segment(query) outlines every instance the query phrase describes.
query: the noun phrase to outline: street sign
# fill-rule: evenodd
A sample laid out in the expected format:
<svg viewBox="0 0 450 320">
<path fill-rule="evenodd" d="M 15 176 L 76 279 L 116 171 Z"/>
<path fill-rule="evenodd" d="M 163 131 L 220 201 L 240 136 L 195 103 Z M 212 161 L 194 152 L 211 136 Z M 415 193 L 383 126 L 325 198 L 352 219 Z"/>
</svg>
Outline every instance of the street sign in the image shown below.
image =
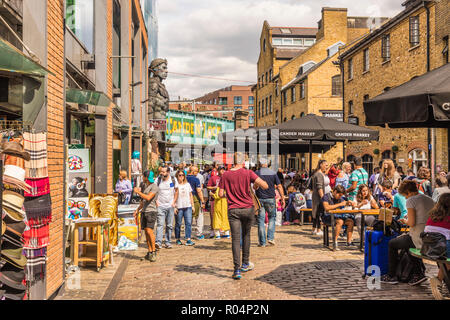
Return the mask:
<svg viewBox="0 0 450 320">
<path fill-rule="evenodd" d="M 166 119 L 160 120 L 149 119 L 148 130 L 151 131 L 161 131 L 165 132 L 166 130 L 167 123 Z"/>
</svg>

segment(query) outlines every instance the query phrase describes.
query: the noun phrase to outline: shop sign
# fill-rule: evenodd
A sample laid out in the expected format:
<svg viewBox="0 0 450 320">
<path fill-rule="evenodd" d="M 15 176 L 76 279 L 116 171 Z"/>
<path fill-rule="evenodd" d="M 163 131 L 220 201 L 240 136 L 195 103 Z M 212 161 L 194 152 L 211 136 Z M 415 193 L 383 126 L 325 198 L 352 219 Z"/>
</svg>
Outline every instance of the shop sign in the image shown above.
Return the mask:
<svg viewBox="0 0 450 320">
<path fill-rule="evenodd" d="M 355 125 L 359 125 L 359 118 L 357 117 L 348 117 L 348 123 L 351 124 Z"/>
<path fill-rule="evenodd" d="M 219 135 L 224 132 L 235 131 L 235 126 L 233 121 L 226 120 L 197 114 L 170 110 L 167 114 L 167 118 L 166 137 L 169 142 L 173 143 L 199 145 L 208 145 L 212 143 L 217 143 Z"/>
<path fill-rule="evenodd" d="M 328 111 L 324 110 L 320 110 L 321 113 L 322 111 L 323 117 L 330 118 L 331 118 L 338 121 L 343 122 L 343 112 L 341 111 L 332 110 Z"/>
<path fill-rule="evenodd" d="M 150 119 L 149 122 L 148 127 L 148 131 L 166 131 L 166 127 L 167 123 L 165 119 L 157 120 Z"/>
</svg>

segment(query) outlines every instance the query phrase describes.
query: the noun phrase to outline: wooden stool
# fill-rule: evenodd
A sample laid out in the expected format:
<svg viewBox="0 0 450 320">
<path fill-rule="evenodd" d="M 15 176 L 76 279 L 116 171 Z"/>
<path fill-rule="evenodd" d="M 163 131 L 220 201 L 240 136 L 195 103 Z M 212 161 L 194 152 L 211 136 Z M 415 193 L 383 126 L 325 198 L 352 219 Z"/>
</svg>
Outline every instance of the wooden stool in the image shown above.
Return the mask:
<svg viewBox="0 0 450 320">
<path fill-rule="evenodd" d="M 100 271 L 102 266 L 107 266 L 109 257 L 111 253 L 109 250 L 109 219 L 85 220 L 83 219 L 79 221 L 75 221 L 75 227 L 73 233 L 73 242 L 74 250 L 73 265 L 78 266 L 79 262 L 92 262 L 96 264 L 97 271 Z M 86 255 L 86 247 L 96 247 L 96 257 L 90 257 Z M 79 242 L 79 229 L 83 227 L 83 240 Z M 83 255 L 79 257 L 79 245 L 83 245 Z M 106 227 L 106 232 L 104 232 Z"/>
</svg>

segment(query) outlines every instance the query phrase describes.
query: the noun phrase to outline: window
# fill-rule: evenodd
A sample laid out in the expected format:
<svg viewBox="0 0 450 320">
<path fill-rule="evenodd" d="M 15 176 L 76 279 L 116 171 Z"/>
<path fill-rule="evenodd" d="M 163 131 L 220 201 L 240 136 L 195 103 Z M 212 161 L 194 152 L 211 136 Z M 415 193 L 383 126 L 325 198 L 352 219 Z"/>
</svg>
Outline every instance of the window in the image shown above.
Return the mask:
<svg viewBox="0 0 450 320">
<path fill-rule="evenodd" d="M 369 96 L 367 93 L 366 96 L 365 94 L 363 98 L 365 102 L 366 101 L 369 100 Z"/>
<path fill-rule="evenodd" d="M 352 165 L 356 159 L 357 158 L 353 155 L 349 155 L 348 157 L 347 155 L 347 162 L 351 163 Z"/>
<path fill-rule="evenodd" d="M 260 114 L 261 112 L 260 117 L 262 117 L 264 116 L 264 98 L 261 102 L 261 109 Z"/>
<path fill-rule="evenodd" d="M 349 81 L 351 79 L 353 79 L 353 59 L 351 59 L 353 58 L 349 59 L 348 64 L 348 77 Z"/>
<path fill-rule="evenodd" d="M 305 114 L 303 111 L 300 115 L 300 119 L 301 118 L 306 115 Z"/>
<path fill-rule="evenodd" d="M 362 164 L 364 169 L 368 172 L 369 176 L 371 176 L 373 172 L 373 158 L 371 155 L 367 155 L 367 154 L 363 156 L 362 159 L 363 164 Z"/>
<path fill-rule="evenodd" d="M 275 89 L 276 93 L 277 98 L 279 95 L 279 84 L 280 83 L 276 82 L 276 91 Z"/>
<path fill-rule="evenodd" d="M 274 45 L 282 45 L 282 39 L 280 38 L 273 38 L 272 43 Z"/>
<path fill-rule="evenodd" d="M 265 75 L 265 83 L 268 84 L 269 83 L 268 78 L 268 72 L 266 72 Z"/>
<path fill-rule="evenodd" d="M 307 46 L 311 46 L 315 43 L 315 39 L 304 39 L 304 45 Z"/>
<path fill-rule="evenodd" d="M 390 45 L 391 47 L 390 40 L 390 35 L 388 34 L 389 35 L 384 35 L 382 39 L 382 58 L 383 62 L 389 61 L 390 59 Z"/>
<path fill-rule="evenodd" d="M 363 51 L 363 72 L 365 72 L 369 71 L 370 64 L 369 57 L 369 48 L 368 48 Z"/>
<path fill-rule="evenodd" d="M 114 1 L 113 12 L 113 55 L 120 56 L 121 54 L 121 23 L 120 4 L 116 1 Z M 113 71 L 113 87 L 117 89 L 121 88 L 121 59 L 112 59 Z"/>
<path fill-rule="evenodd" d="M 268 115 L 269 106 L 268 105 L 268 97 L 266 97 L 265 102 L 265 114 Z"/>
<path fill-rule="evenodd" d="M 277 125 L 279 122 L 279 114 L 278 109 L 275 113 L 275 119 Z"/>
<path fill-rule="evenodd" d="M 248 120 L 249 124 L 254 124 L 254 117 L 253 116 L 249 116 Z"/>
<path fill-rule="evenodd" d="M 242 96 L 235 96 L 234 99 L 234 104 L 237 105 L 242 105 Z"/>
<path fill-rule="evenodd" d="M 270 114 L 274 113 L 273 112 L 273 105 L 272 96 L 269 97 L 270 110 Z"/>
<path fill-rule="evenodd" d="M 410 46 L 413 47 L 420 44 L 420 31 L 419 20 L 419 16 L 409 17 L 409 36 Z"/>
<path fill-rule="evenodd" d="M 269 81 L 272 82 L 273 78 L 273 72 L 272 68 L 269 72 Z"/>
<path fill-rule="evenodd" d="M 242 106 L 235 106 L 234 108 L 235 112 L 237 110 L 242 110 Z"/>
<path fill-rule="evenodd" d="M 291 120 L 294 120 L 295 119 L 295 115 L 292 115 Z"/>
<path fill-rule="evenodd" d="M 250 114 L 253 114 L 254 108 L 254 106 L 249 106 L 248 109 Z"/>
<path fill-rule="evenodd" d="M 354 111 L 353 108 L 353 101 L 349 101 L 348 104 L 348 114 L 351 115 L 352 115 Z"/>
<path fill-rule="evenodd" d="M 332 96 L 341 96 L 342 94 L 342 88 L 341 75 L 336 75 L 332 77 Z"/>
<path fill-rule="evenodd" d="M 94 44 L 94 0 L 66 0 L 66 24 L 68 27 L 84 45 L 89 52 L 93 54 Z"/>
<path fill-rule="evenodd" d="M 296 100 L 296 93 L 295 86 L 291 88 L 291 103 L 294 103 Z"/>
<path fill-rule="evenodd" d="M 283 91 L 282 94 L 282 105 L 286 106 L 287 104 L 287 91 Z"/>
<path fill-rule="evenodd" d="M 424 150 L 420 149 L 416 149 L 412 151 L 411 151 L 408 156 L 409 160 L 410 168 L 417 174 L 418 169 L 421 167 L 427 167 L 428 163 L 427 154 Z"/>
<path fill-rule="evenodd" d="M 253 96 L 249 96 L 248 104 L 250 105 L 254 105 L 254 97 Z"/>
<path fill-rule="evenodd" d="M 346 45 L 342 42 L 340 41 L 327 48 L 328 57 L 330 57 L 337 53 L 338 52 L 340 47 Z"/>
<path fill-rule="evenodd" d="M 293 39 L 291 38 L 285 38 L 281 39 L 283 40 L 283 45 L 293 45 Z"/>
<path fill-rule="evenodd" d="M 226 105 L 228 104 L 228 100 L 227 97 L 219 97 L 219 105 Z"/>
<path fill-rule="evenodd" d="M 449 61 L 449 36 L 447 36 L 443 38 L 444 46 L 444 48 L 442 52 L 444 60 L 444 63 L 448 63 Z"/>
<path fill-rule="evenodd" d="M 260 119 L 261 117 L 261 102 L 258 102 L 257 114 Z"/>
<path fill-rule="evenodd" d="M 387 150 L 383 152 L 382 155 L 382 160 L 389 159 L 391 159 L 391 151 L 389 150 Z"/>
<path fill-rule="evenodd" d="M 303 46 L 303 39 L 293 39 L 293 44 L 297 46 Z"/>
<path fill-rule="evenodd" d="M 264 39 L 263 42 L 263 50 L 265 53 L 266 49 L 266 39 Z"/>
<path fill-rule="evenodd" d="M 306 83 L 302 82 L 300 84 L 300 99 L 304 99 L 305 97 L 305 84 Z"/>
</svg>

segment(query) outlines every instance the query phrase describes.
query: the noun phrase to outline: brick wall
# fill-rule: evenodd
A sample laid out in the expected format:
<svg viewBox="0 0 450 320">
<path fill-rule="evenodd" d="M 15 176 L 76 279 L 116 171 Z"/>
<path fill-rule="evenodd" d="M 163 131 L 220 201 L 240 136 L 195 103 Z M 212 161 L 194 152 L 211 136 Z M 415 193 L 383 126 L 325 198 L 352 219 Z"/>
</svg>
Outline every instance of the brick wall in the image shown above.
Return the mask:
<svg viewBox="0 0 450 320">
<path fill-rule="evenodd" d="M 359 49 L 353 54 L 345 59 L 344 68 L 345 72 L 344 76 L 345 92 L 344 101 L 347 113 L 349 101 L 353 101 L 354 113 L 359 119 L 360 125 L 364 125 L 365 121 L 363 106 L 364 96 L 368 95 L 370 99 L 378 96 L 388 87 L 394 88 L 410 80 L 427 72 L 426 65 L 426 10 L 422 8 L 412 14 L 419 16 L 420 26 L 420 44 L 410 49 L 409 38 L 409 17 L 405 18 L 399 23 L 384 33 L 390 33 L 391 41 L 391 60 L 383 63 L 381 56 L 381 37 L 374 39 L 366 46 Z M 427 151 L 427 140 L 428 134 L 427 129 L 420 128 L 402 129 L 389 129 L 374 127 L 373 129 L 380 130 L 380 142 L 373 142 L 371 149 L 380 149 L 380 154 L 374 157 L 374 164 L 378 164 L 381 159 L 381 152 L 391 149 L 394 145 L 400 147 L 395 158 L 406 160 L 399 165 L 407 164 L 409 152 L 417 148 Z M 442 65 L 442 49 L 440 43 L 435 46 L 436 34 L 436 6 L 430 5 L 430 16 L 431 70 Z M 436 163 L 446 168 L 448 164 L 447 139 L 447 132 L 443 129 L 436 129 Z M 347 154 L 352 154 L 356 156 L 363 156 L 367 151 L 365 142 L 349 143 Z M 363 51 L 369 47 L 370 63 L 370 68 L 368 72 L 363 72 Z M 348 60 L 352 56 L 354 73 L 353 79 L 348 79 Z M 447 6 L 447 15 L 449 9 Z"/>
<path fill-rule="evenodd" d="M 114 184 L 113 179 L 113 148 L 112 144 L 113 138 L 113 124 L 112 111 L 113 107 L 112 106 L 108 109 L 107 116 L 107 141 L 108 145 L 107 158 L 107 193 L 113 193 L 113 188 Z M 107 3 L 107 42 L 106 40 L 108 57 L 113 55 L 113 37 L 112 33 L 113 27 L 113 0 L 108 0 Z M 112 59 L 108 59 L 107 64 L 107 93 L 108 97 L 112 100 L 113 76 L 113 68 Z"/>
<path fill-rule="evenodd" d="M 47 61 L 48 69 L 56 75 L 48 75 L 48 100 L 47 104 L 48 112 L 48 165 L 51 189 L 53 222 L 50 225 L 50 243 L 48 247 L 47 278 L 47 297 L 51 296 L 59 287 L 62 283 L 63 279 L 63 216 L 64 212 L 63 201 L 64 152 L 64 59 L 63 55 L 64 51 L 64 9 L 62 0 L 47 0 L 48 14 L 47 13 L 48 55 Z"/>
</svg>

